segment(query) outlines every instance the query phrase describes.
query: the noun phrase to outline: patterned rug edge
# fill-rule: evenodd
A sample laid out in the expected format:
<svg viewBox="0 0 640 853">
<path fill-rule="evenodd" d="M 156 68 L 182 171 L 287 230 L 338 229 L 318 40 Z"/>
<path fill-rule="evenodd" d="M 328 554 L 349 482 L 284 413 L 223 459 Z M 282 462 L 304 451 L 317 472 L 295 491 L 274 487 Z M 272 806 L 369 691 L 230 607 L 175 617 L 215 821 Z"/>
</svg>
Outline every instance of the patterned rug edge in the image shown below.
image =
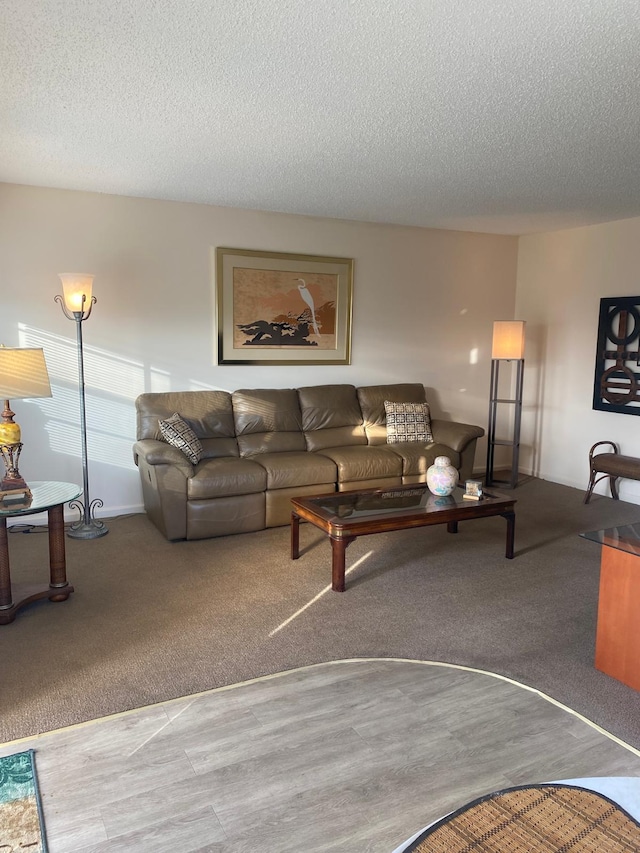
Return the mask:
<svg viewBox="0 0 640 853">
<path fill-rule="evenodd" d="M 30 749 L 0 758 L 0 849 L 17 850 L 27 849 L 32 853 L 47 853 L 48 849 L 45 834 L 43 813 L 35 762 L 35 751 Z"/>
</svg>

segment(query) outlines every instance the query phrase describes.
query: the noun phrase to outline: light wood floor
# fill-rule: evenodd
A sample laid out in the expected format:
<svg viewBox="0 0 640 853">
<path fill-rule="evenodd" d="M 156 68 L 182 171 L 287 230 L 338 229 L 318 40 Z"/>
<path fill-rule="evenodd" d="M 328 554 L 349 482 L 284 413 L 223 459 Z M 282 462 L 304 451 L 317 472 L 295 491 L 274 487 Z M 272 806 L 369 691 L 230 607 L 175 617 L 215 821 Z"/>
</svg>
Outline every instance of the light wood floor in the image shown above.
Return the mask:
<svg viewBox="0 0 640 853">
<path fill-rule="evenodd" d="M 329 851 L 352 853 L 388 853 L 426 824 L 475 797 L 506 786 L 586 776 L 640 776 L 640 755 L 538 694 L 488 674 L 433 664 L 377 659 L 324 664 L 157 705 L 0 747 L 0 756 L 34 747 L 50 853 L 73 853 L 77 851 L 147 853 L 210 851 L 217 853 L 275 853 Z"/>
</svg>

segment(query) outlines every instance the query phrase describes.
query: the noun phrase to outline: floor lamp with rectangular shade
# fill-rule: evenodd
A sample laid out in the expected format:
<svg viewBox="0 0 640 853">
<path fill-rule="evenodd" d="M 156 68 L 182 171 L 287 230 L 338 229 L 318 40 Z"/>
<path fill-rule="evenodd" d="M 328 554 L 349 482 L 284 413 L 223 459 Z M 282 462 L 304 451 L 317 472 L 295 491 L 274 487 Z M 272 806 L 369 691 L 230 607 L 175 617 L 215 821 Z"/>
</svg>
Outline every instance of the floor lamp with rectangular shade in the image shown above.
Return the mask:
<svg viewBox="0 0 640 853">
<path fill-rule="evenodd" d="M 31 497 L 31 491 L 18 470 L 19 459 L 23 446 L 21 439 L 21 428 L 14 420 L 15 413 L 10 409 L 10 400 L 52 397 L 48 373 L 42 348 L 16 348 L 0 345 L 0 399 L 4 400 L 4 408 L 0 425 L 0 452 L 6 469 L 0 484 L 0 501 L 5 502 L 12 499 Z"/>
<path fill-rule="evenodd" d="M 97 301 L 92 292 L 93 275 L 71 273 L 73 274 L 59 274 L 63 288 L 63 296 L 57 295 L 53 299 L 60 304 L 63 312 L 68 319 L 74 320 L 76 325 L 79 381 L 83 477 L 83 500 L 77 499 L 70 502 L 69 506 L 76 508 L 80 511 L 81 518 L 66 530 L 69 537 L 79 539 L 93 539 L 108 534 L 108 529 L 103 522 L 95 518 L 95 510 L 103 506 L 103 501 L 99 499 L 90 500 L 89 491 L 85 390 L 82 324 L 90 316 L 93 306 Z"/>
<path fill-rule="evenodd" d="M 525 340 L 525 321 L 496 321 L 493 327 L 490 397 L 486 473 L 485 482 L 487 486 L 500 485 L 515 489 L 518 479 L 518 473 L 524 362 Z M 497 480 L 494 475 L 494 455 L 496 446 L 507 446 L 512 448 L 511 470 L 508 480 Z M 500 397 L 500 366 L 503 361 L 515 362 L 516 369 L 514 393 L 512 397 Z M 510 438 L 500 439 L 496 438 L 497 422 L 500 404 L 513 408 L 512 434 Z"/>
</svg>

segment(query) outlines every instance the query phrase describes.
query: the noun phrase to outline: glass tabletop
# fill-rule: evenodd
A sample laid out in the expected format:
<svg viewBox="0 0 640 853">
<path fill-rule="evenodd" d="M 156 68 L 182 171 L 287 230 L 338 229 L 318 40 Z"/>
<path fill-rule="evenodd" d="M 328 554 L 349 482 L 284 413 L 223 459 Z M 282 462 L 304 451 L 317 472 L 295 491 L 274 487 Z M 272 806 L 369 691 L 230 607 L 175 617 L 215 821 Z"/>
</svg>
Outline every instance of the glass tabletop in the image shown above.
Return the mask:
<svg viewBox="0 0 640 853">
<path fill-rule="evenodd" d="M 636 523 L 587 532 L 579 534 L 582 538 L 632 554 L 640 554 L 640 523 Z"/>
<path fill-rule="evenodd" d="M 35 481 L 27 484 L 32 493 L 30 498 L 17 491 L 16 497 L 3 497 L 0 501 L 0 517 L 6 517 L 32 514 L 44 511 L 54 506 L 66 503 L 80 496 L 82 489 L 76 484 L 54 481 Z"/>
<path fill-rule="evenodd" d="M 357 492 L 343 492 L 322 496 L 301 498 L 300 502 L 334 518 L 343 519 L 351 519 L 408 513 L 431 513 L 448 510 L 454 507 L 468 507 L 480 504 L 489 504 L 513 499 L 506 499 L 504 495 L 485 491 L 480 502 L 463 499 L 464 489 L 458 486 L 450 496 L 440 496 L 432 493 L 426 485 L 417 485 Z"/>
</svg>

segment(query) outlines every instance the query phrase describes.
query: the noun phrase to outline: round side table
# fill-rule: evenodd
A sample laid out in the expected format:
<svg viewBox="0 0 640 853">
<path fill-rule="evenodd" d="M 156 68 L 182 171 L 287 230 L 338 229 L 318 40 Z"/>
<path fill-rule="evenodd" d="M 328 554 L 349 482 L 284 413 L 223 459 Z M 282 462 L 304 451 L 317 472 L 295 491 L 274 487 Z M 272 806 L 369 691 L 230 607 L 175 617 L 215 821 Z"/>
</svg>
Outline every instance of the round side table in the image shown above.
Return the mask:
<svg viewBox="0 0 640 853">
<path fill-rule="evenodd" d="M 75 484 L 51 481 L 30 482 L 31 496 L 22 500 L 6 499 L 0 500 L 0 625 L 12 622 L 18 609 L 35 600 L 46 599 L 57 602 L 66 600 L 75 589 L 66 580 L 66 562 L 63 505 L 76 498 L 82 493 L 82 489 Z M 7 518 L 37 514 L 46 511 L 48 514 L 48 524 L 50 584 L 11 584 L 7 526 Z"/>
</svg>

